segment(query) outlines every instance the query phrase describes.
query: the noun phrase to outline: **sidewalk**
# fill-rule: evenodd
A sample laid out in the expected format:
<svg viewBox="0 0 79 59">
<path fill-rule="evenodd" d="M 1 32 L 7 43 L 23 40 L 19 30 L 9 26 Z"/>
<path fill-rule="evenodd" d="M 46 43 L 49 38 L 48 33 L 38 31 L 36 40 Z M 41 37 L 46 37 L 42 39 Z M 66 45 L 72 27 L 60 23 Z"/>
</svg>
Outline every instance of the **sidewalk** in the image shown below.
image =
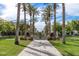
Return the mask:
<svg viewBox="0 0 79 59">
<path fill-rule="evenodd" d="M 25 48 L 18 56 L 62 56 L 58 50 L 53 46 L 48 42 L 50 41 L 44 40 L 35 40 Z"/>
</svg>

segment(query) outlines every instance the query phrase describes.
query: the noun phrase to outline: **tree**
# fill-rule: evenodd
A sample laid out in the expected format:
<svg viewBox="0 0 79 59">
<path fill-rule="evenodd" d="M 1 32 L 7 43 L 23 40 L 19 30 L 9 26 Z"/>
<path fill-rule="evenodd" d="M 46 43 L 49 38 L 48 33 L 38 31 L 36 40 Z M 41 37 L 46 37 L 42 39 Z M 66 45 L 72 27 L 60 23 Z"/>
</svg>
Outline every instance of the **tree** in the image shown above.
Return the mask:
<svg viewBox="0 0 79 59">
<path fill-rule="evenodd" d="M 69 22 L 68 20 L 66 27 L 65 25 L 66 33 L 70 35 L 73 29 L 72 22 L 73 21 Z"/>
<path fill-rule="evenodd" d="M 47 11 L 48 9 L 47 13 L 48 19 L 48 28 L 49 32 L 48 32 L 50 35 L 51 31 L 51 17 L 53 13 L 53 11 L 52 4 L 48 4 Z"/>
<path fill-rule="evenodd" d="M 25 40 L 26 38 L 26 34 L 27 30 L 26 29 L 27 29 L 26 24 L 26 4 L 24 3 L 22 3 L 23 5 L 24 17 L 24 21 L 25 27 L 24 25 L 25 29 L 25 34 L 24 33 L 25 36 Z"/>
<path fill-rule="evenodd" d="M 34 25 L 36 20 L 35 15 L 39 15 L 38 14 L 37 8 L 33 7 L 32 9 L 32 13 L 33 23 L 33 30 L 32 28 L 33 32 L 33 36 L 34 35 L 34 31 L 35 29 Z"/>
<path fill-rule="evenodd" d="M 27 11 L 30 16 L 30 34 L 32 31 L 31 32 L 32 27 L 31 29 L 32 24 L 31 26 L 32 18 L 32 10 L 33 6 L 29 3 L 27 5 Z"/>
<path fill-rule="evenodd" d="M 44 21 L 45 19 L 46 29 L 46 35 L 50 34 L 51 30 L 51 26 L 50 28 L 51 24 L 50 21 L 52 14 L 53 9 L 52 8 L 52 4 L 48 4 L 44 10 L 43 11 L 43 15 L 42 13 L 43 17 Z"/>
<path fill-rule="evenodd" d="M 4 35 L 8 35 L 9 32 L 13 33 L 15 30 L 15 25 L 11 22 L 4 19 L 1 19 L 0 17 L 0 36 Z M 11 33 L 10 35 L 12 35 Z M 5 33 L 7 34 L 4 34 Z"/>
<path fill-rule="evenodd" d="M 30 26 L 28 25 L 30 24 L 26 24 L 26 27 L 25 29 L 25 24 L 24 23 L 20 23 L 22 24 L 19 24 L 20 29 L 20 33 L 21 35 L 25 34 L 25 32 L 26 28 L 27 28 L 27 32 Z M 25 38 L 26 38 L 26 37 L 25 36 Z"/>
<path fill-rule="evenodd" d="M 71 20 L 73 21 L 68 21 L 66 27 L 66 32 L 70 34 L 73 30 L 75 30 L 79 32 L 79 21 L 77 20 Z"/>
<path fill-rule="evenodd" d="M 42 18 L 45 22 L 46 26 L 45 27 L 45 31 L 46 37 L 48 33 L 47 24 L 47 19 L 46 21 L 47 17 L 45 13 L 41 14 L 43 15 Z"/>
<path fill-rule="evenodd" d="M 65 40 L 65 5 L 66 4 L 62 3 L 62 43 L 65 44 L 66 43 Z"/>
<path fill-rule="evenodd" d="M 56 3 L 54 3 L 54 39 L 56 39 Z"/>
<path fill-rule="evenodd" d="M 56 31 L 61 34 L 62 32 L 62 25 L 58 22 L 56 22 Z M 52 30 L 54 30 L 54 25 L 52 25 Z"/>
<path fill-rule="evenodd" d="M 21 3 L 18 3 L 17 6 L 17 18 L 16 29 L 16 33 L 15 44 L 18 45 L 19 45 L 19 39 L 18 41 L 19 37 L 19 26 L 20 14 L 20 9 Z"/>
<path fill-rule="evenodd" d="M 79 24 L 79 21 L 77 20 L 72 20 L 71 22 L 73 29 L 74 30 L 75 30 L 79 31 L 79 26 L 78 28 Z"/>
</svg>

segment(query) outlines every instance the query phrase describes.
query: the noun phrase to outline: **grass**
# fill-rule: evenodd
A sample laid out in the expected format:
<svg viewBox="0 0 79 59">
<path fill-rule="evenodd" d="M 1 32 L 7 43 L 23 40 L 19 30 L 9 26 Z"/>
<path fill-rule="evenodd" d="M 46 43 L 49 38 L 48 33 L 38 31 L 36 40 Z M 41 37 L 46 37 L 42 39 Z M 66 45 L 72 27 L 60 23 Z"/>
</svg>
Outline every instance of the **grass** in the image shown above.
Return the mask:
<svg viewBox="0 0 79 59">
<path fill-rule="evenodd" d="M 62 44 L 60 40 L 49 40 L 49 42 L 53 45 L 59 50 L 62 55 L 67 56 L 79 56 L 79 37 L 77 36 L 73 37 L 66 37 L 66 44 Z"/>
<path fill-rule="evenodd" d="M 15 41 L 13 37 L 11 38 L 7 38 L 3 39 L 5 38 L 1 39 L 0 40 L 0 56 L 15 56 L 19 54 L 26 46 L 27 45 L 32 41 L 28 40 L 27 41 L 25 40 L 20 40 L 20 45 L 15 45 L 14 42 Z"/>
</svg>

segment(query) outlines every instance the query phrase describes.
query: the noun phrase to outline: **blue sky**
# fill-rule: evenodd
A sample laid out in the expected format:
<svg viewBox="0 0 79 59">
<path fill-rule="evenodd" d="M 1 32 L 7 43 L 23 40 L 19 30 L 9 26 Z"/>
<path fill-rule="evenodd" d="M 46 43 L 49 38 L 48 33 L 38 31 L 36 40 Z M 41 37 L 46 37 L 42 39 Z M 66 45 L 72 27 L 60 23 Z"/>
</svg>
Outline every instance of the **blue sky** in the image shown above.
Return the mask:
<svg viewBox="0 0 79 59">
<path fill-rule="evenodd" d="M 74 13 L 71 15 L 67 13 L 66 13 L 66 20 L 68 21 L 68 20 L 79 20 L 79 16 L 78 15 L 73 15 Z M 62 20 L 62 11 L 61 8 L 62 8 L 61 4 L 59 4 L 59 8 L 57 10 L 59 10 L 61 14 L 60 15 L 57 15 L 57 19 L 61 19 L 57 21 L 61 21 Z M 34 4 L 31 4 L 36 7 L 38 8 L 38 7 L 42 7 L 43 8 L 44 6 L 47 6 L 47 3 L 37 3 L 36 4 L 34 3 Z M 78 12 L 79 13 L 79 11 L 78 10 L 79 10 L 79 8 L 76 8 L 76 5 L 75 8 L 73 8 L 73 10 L 72 10 L 74 12 L 76 11 L 76 13 Z M 55 18 L 52 16 L 51 20 L 53 20 Z M 73 6 L 69 7 L 69 8 L 72 8 Z M 71 4 L 71 5 L 75 5 L 75 4 Z M 58 11 L 57 14 L 59 13 Z M 66 8 L 66 10 L 68 9 Z M 76 9 L 78 9 L 77 11 Z M 78 4 L 79 5 L 79 4 Z M 76 8 L 76 9 L 75 9 Z M 60 10 L 59 9 L 60 9 Z M 61 11 L 60 10 L 61 10 Z M 70 11 L 70 10 L 69 10 Z"/>
<path fill-rule="evenodd" d="M 79 19 L 78 15 L 73 15 L 74 14 L 73 12 L 75 12 L 76 11 L 76 13 L 78 12 L 79 13 L 79 11 L 78 11 L 79 10 L 79 8 L 77 8 L 75 9 L 73 8 L 73 12 L 72 12 L 73 14 L 72 15 L 66 13 L 66 20 L 69 20 L 70 19 L 71 20 Z M 6 4 L 2 4 L 0 3 L 0 16 L 1 16 L 5 14 L 4 12 L 5 12 L 6 9 L 7 7 Z M 38 8 L 43 8 L 44 7 L 47 6 L 47 3 L 34 3 L 32 5 Z M 62 10 L 61 9 L 62 6 L 60 5 L 60 7 L 57 10 L 59 10 L 59 12 L 56 13 L 60 15 L 57 15 L 57 19 L 60 19 L 62 17 Z M 16 3 L 14 7 L 16 8 Z M 10 17 L 10 20 L 12 20 L 11 17 Z M 71 5 L 75 5 L 75 4 L 71 4 Z M 51 20 L 53 19 L 53 15 Z M 77 11 L 75 10 L 78 9 Z M 10 15 L 7 15 L 10 16 Z M 67 11 L 68 12 L 68 10 Z M 17 13 L 15 12 L 15 13 Z M 79 5 L 79 4 L 78 4 Z M 10 8 L 9 8 L 10 9 Z M 67 8 L 66 8 L 67 9 Z M 70 10 L 69 10 L 70 11 Z M 72 11 L 72 10 L 71 10 Z M 70 12 L 71 13 L 71 12 Z M 61 13 L 61 14 L 60 13 Z M 61 21 L 61 20 L 60 21 Z"/>
<path fill-rule="evenodd" d="M 0 17 L 7 20 L 12 21 L 16 21 L 16 16 L 17 12 L 16 3 L 12 2 L 10 3 L 0 3 Z M 79 20 L 79 7 L 78 9 L 79 5 L 78 3 L 74 4 L 65 4 L 66 10 L 66 21 L 77 20 L 75 19 Z M 57 15 L 56 13 L 57 17 L 57 21 L 61 23 L 62 21 L 61 22 L 62 18 L 62 6 L 63 5 L 59 4 L 59 8 L 57 10 Z M 45 5 L 46 6 L 48 5 L 44 3 L 33 3 L 32 5 L 38 8 L 38 10 L 40 10 L 44 9 Z M 35 27 L 36 25 L 36 29 L 37 27 L 39 31 L 40 30 L 44 28 L 45 24 L 46 23 L 42 22 L 38 21 L 37 23 L 36 21 Z M 38 12 L 41 14 L 38 16 L 37 15 L 38 19 L 39 20 L 43 19 L 41 17 L 42 11 Z M 19 18 L 23 19 L 23 12 L 21 12 L 21 17 Z M 53 25 L 53 18 L 54 18 L 52 15 L 51 22 Z M 27 17 L 28 21 L 30 19 L 28 14 Z"/>
<path fill-rule="evenodd" d="M 6 9 L 5 5 L 1 4 L 0 5 L 0 15 L 4 14 L 3 13 L 3 10 Z"/>
</svg>

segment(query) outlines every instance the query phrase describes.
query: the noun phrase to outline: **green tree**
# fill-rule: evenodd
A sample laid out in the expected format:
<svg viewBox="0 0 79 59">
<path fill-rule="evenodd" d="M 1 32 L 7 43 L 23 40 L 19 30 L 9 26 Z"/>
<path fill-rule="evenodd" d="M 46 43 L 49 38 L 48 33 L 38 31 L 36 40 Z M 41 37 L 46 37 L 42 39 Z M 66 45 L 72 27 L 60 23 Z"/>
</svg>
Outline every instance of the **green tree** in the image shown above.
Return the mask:
<svg viewBox="0 0 79 59">
<path fill-rule="evenodd" d="M 66 33 L 71 34 L 72 30 L 73 30 L 72 21 L 69 22 L 68 20 L 66 27 Z"/>
<path fill-rule="evenodd" d="M 10 32 L 14 32 L 15 30 L 15 26 L 12 22 L 4 20 L 5 19 L 0 19 L 0 36 L 2 32 L 5 33 L 3 32 L 9 33 Z"/>
<path fill-rule="evenodd" d="M 56 31 L 59 32 L 57 33 L 61 35 L 62 31 L 62 25 L 60 23 L 56 22 Z M 52 32 L 54 29 L 54 25 L 52 25 Z"/>
<path fill-rule="evenodd" d="M 79 21 L 77 20 L 71 20 L 73 21 L 68 21 L 66 26 L 66 30 L 69 34 L 70 33 L 74 30 L 77 30 L 79 33 Z"/>
</svg>

